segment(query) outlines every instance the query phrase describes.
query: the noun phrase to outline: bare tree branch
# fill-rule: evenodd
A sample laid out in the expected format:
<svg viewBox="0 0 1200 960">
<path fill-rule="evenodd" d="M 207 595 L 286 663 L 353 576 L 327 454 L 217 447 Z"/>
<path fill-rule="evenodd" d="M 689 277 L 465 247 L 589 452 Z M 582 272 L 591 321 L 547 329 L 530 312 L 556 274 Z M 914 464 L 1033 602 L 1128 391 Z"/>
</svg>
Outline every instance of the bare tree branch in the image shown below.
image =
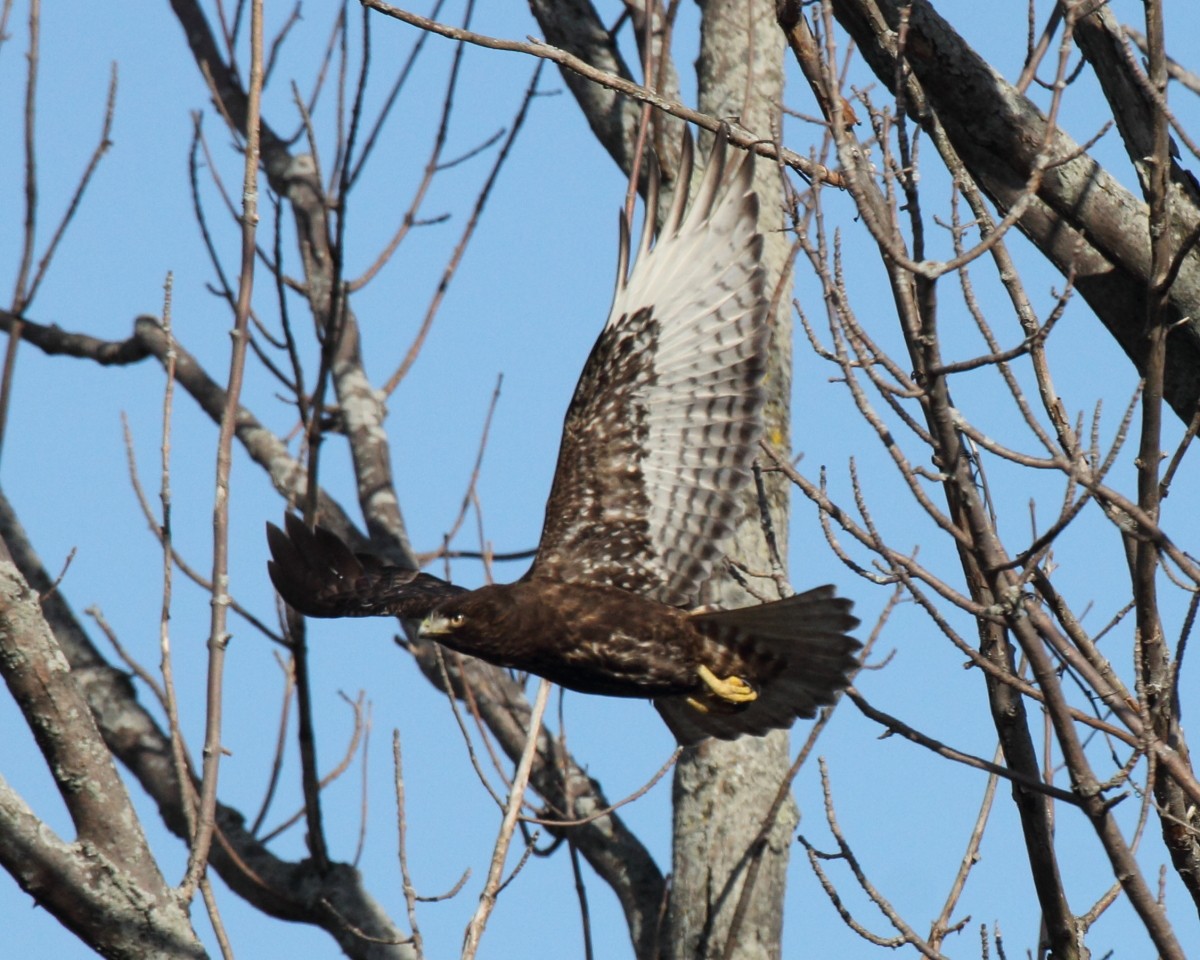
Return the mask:
<svg viewBox="0 0 1200 960">
<path fill-rule="evenodd" d="M 1036 147 L 1045 138 L 1045 119 L 1035 106 L 1002 80 L 925 0 L 916 0 L 910 5 L 893 0 L 833 0 L 832 8 L 880 80 L 894 91 L 897 77 L 911 77 L 920 87 L 909 89 L 906 104 L 914 119 L 923 126 L 934 120 L 944 128 L 962 160 L 989 196 L 1003 209 L 1011 208 L 1020 198 L 1037 158 Z M 1060 130 L 1054 133 L 1050 166 L 1032 203 L 1016 224 L 1064 275 L 1071 275 L 1081 295 L 1141 371 L 1147 367 L 1141 328 L 1150 263 L 1147 209 Z M 1187 423 L 1200 399 L 1200 312 L 1200 255 L 1191 251 L 1169 296 L 1169 340 L 1163 393 L 1174 411 Z M 903 8 L 909 47 L 922 49 L 922 56 L 898 60 L 888 32 L 899 30 Z M 1182 216 L 1181 226 L 1194 224 L 1200 213 L 1194 209 Z"/>
<path fill-rule="evenodd" d="M 125 789 L 68 662 L 44 619 L 37 597 L 10 558 L 8 549 L 0 550 L 0 672 L 33 732 L 75 825 L 78 843 L 68 844 L 54 836 L 14 792 L 0 779 L 0 860 L 27 890 L 91 947 L 114 956 L 205 956 L 186 913 L 161 875 Z M 0 549 L 10 543 L 9 530 L 0 531 Z"/>
</svg>

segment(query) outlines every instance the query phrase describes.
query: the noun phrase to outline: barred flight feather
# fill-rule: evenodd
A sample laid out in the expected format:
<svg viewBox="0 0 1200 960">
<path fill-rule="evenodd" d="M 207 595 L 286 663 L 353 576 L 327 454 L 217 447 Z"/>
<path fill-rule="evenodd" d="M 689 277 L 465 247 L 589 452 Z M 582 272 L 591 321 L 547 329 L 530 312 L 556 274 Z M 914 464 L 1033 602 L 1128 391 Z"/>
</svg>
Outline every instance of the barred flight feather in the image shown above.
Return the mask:
<svg viewBox="0 0 1200 960">
<path fill-rule="evenodd" d="M 630 225 L 622 218 L 617 284 L 609 317 L 589 356 L 566 414 L 556 471 L 536 558 L 521 581 L 465 591 L 438 578 L 350 551 L 336 536 L 287 516 L 284 530 L 269 526 L 270 574 L 281 596 L 298 611 L 318 617 L 384 615 L 423 619 L 419 635 L 498 665 L 528 671 L 584 693 L 651 698 L 680 743 L 690 744 L 708 736 L 728 738 L 786 727 L 831 701 L 856 663 L 850 603 L 825 586 L 793 598 L 737 610 L 690 612 L 734 530 L 760 435 L 767 345 L 767 303 L 751 157 L 727 162 L 728 147 L 722 133 L 691 204 L 686 201 L 693 160 L 690 141 L 684 140 L 676 196 L 659 232 L 648 216 L 631 266 Z M 652 169 L 647 210 L 657 210 L 658 175 Z"/>
</svg>

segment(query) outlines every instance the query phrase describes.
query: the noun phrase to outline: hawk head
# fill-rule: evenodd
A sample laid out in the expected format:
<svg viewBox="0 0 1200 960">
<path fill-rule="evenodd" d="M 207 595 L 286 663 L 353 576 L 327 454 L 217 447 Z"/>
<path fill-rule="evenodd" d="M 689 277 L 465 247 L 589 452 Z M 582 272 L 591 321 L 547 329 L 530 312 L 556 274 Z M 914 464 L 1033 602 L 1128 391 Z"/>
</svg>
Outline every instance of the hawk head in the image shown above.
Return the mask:
<svg viewBox="0 0 1200 960">
<path fill-rule="evenodd" d="M 419 627 L 419 636 L 423 639 L 430 639 L 444 642 L 448 638 L 452 637 L 456 631 L 463 630 L 467 624 L 467 615 L 461 612 L 449 613 L 436 610 L 422 621 Z"/>
<path fill-rule="evenodd" d="M 494 650 L 501 655 L 515 629 L 510 621 L 516 605 L 509 585 L 489 585 L 479 589 L 450 597 L 437 605 L 421 622 L 418 633 L 422 639 L 434 640 L 452 648 L 476 655 L 488 656 L 480 650 Z"/>
</svg>

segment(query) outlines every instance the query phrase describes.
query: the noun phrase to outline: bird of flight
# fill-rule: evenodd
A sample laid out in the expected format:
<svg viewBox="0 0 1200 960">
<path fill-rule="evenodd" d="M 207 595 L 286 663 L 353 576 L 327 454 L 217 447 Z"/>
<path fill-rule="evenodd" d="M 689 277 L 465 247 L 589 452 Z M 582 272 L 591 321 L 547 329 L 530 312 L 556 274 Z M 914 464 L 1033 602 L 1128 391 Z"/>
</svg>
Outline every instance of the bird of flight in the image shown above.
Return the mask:
<svg viewBox="0 0 1200 960">
<path fill-rule="evenodd" d="M 698 606 L 701 592 L 735 527 L 762 429 L 768 306 L 751 155 L 731 163 L 724 133 L 718 136 L 696 197 L 687 204 L 693 157 L 690 138 L 685 137 L 672 207 L 656 236 L 653 228 L 659 177 L 652 173 L 645 228 L 630 271 L 631 227 L 622 214 L 616 292 L 607 323 L 590 353 L 568 409 L 543 531 L 532 567 L 518 582 L 469 590 L 369 555 L 355 554 L 333 533 L 288 515 L 284 531 L 268 523 L 271 580 L 286 603 L 313 617 L 393 616 L 420 620 L 419 636 L 498 665 L 530 672 L 579 692 L 651 699 L 680 743 L 763 733 L 811 716 L 845 686 L 859 643 L 847 634 L 859 623 L 828 585 L 780 600 L 727 611 Z"/>
</svg>

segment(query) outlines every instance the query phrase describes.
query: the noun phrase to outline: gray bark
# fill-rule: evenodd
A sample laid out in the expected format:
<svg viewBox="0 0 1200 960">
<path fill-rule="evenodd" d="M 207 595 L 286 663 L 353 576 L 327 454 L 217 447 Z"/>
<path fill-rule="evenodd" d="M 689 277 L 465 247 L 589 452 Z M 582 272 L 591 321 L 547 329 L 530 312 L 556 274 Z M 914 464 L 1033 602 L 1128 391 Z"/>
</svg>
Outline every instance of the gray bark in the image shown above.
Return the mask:
<svg viewBox="0 0 1200 960">
<path fill-rule="evenodd" d="M 632 79 L 632 73 L 590 0 L 530 0 L 530 9 L 538 22 L 548 43 L 568 51 L 598 68 L 626 79 Z M 617 92 L 589 81 L 564 69 L 561 76 L 576 100 L 597 139 L 625 171 L 632 169 L 639 106 Z"/>
<path fill-rule="evenodd" d="M 835 15 L 854 40 L 879 80 L 894 92 L 898 75 L 896 37 L 902 10 L 909 10 L 908 49 L 913 52 L 903 61 L 920 86 L 907 92 L 910 115 L 927 129 L 940 123 L 968 171 L 1003 212 L 1008 210 L 1024 195 L 1046 134 L 1046 119 L 1037 107 L 980 58 L 926 0 L 903 3 L 898 0 L 834 0 Z M 1073 274 L 1077 290 L 1141 372 L 1145 371 L 1148 344 L 1143 328 L 1150 277 L 1149 216 L 1147 205 L 1125 188 L 1060 130 L 1050 137 L 1047 159 L 1065 161 L 1047 168 L 1033 203 L 1017 225 L 1064 275 Z M 1168 339 L 1164 397 L 1183 422 L 1190 421 L 1200 401 L 1200 294 L 1200 254 L 1193 248 L 1183 260 L 1169 295 L 1169 323 L 1191 318 L 1174 327 Z M 1179 216 L 1171 225 L 1177 250 L 1197 228 L 1200 212 L 1189 202 L 1177 204 Z M 1098 62 L 1103 51 L 1094 26 L 1081 32 L 1081 47 Z M 1130 84 L 1106 85 L 1110 100 L 1128 96 Z M 1123 122 L 1122 132 L 1133 151 L 1138 150 L 1136 129 Z M 1115 108 L 1115 115 L 1128 118 L 1130 110 Z"/>
<path fill-rule="evenodd" d="M 0 538 L 11 552 L 14 565 L 31 588 L 45 597 L 40 605 L 54 641 L 70 669 L 69 677 L 82 697 L 77 724 L 90 723 L 103 739 L 104 756 L 119 759 L 158 806 L 165 826 L 186 841 L 188 830 L 169 738 L 138 701 L 128 675 L 108 665 L 91 642 L 60 592 L 50 590 L 52 583 L 6 499 L 0 493 Z M 312 924 L 327 930 L 347 956 L 373 960 L 410 960 L 416 954 L 384 910 L 363 887 L 357 869 L 334 862 L 326 872 L 319 872 L 310 858 L 294 864 L 278 858 L 249 833 L 241 813 L 218 803 L 216 815 L 222 841 L 213 845 L 209 863 L 232 889 L 268 916 Z M 20 798 L 0 796 L 0 827 L 0 841 L 22 822 Z M 58 874 L 63 881 L 51 887 L 71 905 L 78 901 L 80 910 L 89 905 L 88 884 L 69 883 L 67 876 Z M 52 865 L 60 850 L 51 843 L 45 852 Z M 383 942 L 364 941 L 350 925 Z M 152 897 L 155 886 L 150 882 L 142 899 Z M 9 646 L 9 638 L 0 634 L 0 650 Z M 121 888 L 129 897 L 133 888 L 128 883 Z M 0 851 L 0 862 L 10 866 Z"/>
<path fill-rule="evenodd" d="M 77 835 L 74 843 L 58 837 L 0 777 L 0 863 L 39 904 L 90 947 L 108 957 L 144 960 L 154 957 L 198 958 L 206 956 L 184 908 L 159 872 L 129 798 L 69 664 L 42 613 L 39 598 L 4 551 L 0 544 L 0 672 L 32 729 L 69 812 Z"/>
<path fill-rule="evenodd" d="M 798 819 L 794 803 L 784 805 L 764 844 L 755 845 L 766 814 L 789 766 L 788 735 L 779 731 L 762 738 L 745 737 L 731 742 L 709 741 L 684 752 L 676 767 L 674 783 L 673 885 L 668 922 L 670 955 L 681 960 L 699 957 L 773 958 L 780 956 L 783 909 L 790 838 Z M 698 63 L 700 111 L 736 121 L 762 139 L 776 135 L 783 90 L 783 44 L 770 4 L 748 4 L 734 0 L 708 0 L 702 3 L 701 51 Z M 783 199 L 778 170 L 760 161 L 756 174 L 769 291 L 784 285 L 773 323 L 773 341 L 767 379 L 766 439 L 786 455 L 788 451 L 791 368 L 791 336 L 789 242 L 783 228 Z M 770 570 L 771 561 L 754 493 L 750 490 L 732 556 L 753 571 Z M 785 565 L 788 495 L 786 484 L 768 478 L 768 505 Z M 719 587 L 721 605 L 742 606 L 755 601 L 728 578 Z M 747 875 L 755 879 L 737 928 L 731 929 Z M 752 859 L 761 858 L 756 871 L 749 870 Z"/>
<path fill-rule="evenodd" d="M 764 844 L 756 844 L 764 817 L 789 766 L 788 735 L 777 733 L 765 738 L 746 738 L 730 743 L 710 741 L 684 752 L 677 766 L 674 784 L 674 845 L 670 908 L 660 945 L 662 955 L 683 958 L 718 956 L 760 958 L 779 956 L 789 839 L 797 819 L 794 805 L 786 804 Z M 759 138 L 770 139 L 777 133 L 783 87 L 782 44 L 771 5 L 711 0 L 701 4 L 703 19 L 698 74 L 701 112 L 738 122 Z M 628 76 L 627 67 L 615 64 L 612 44 L 590 3 L 533 0 L 530 5 L 550 42 L 617 74 Z M 599 139 L 622 169 L 630 171 L 639 107 L 564 70 L 563 75 Z M 772 292 L 783 279 L 778 302 L 790 304 L 789 244 L 783 232 L 782 189 L 776 169 L 760 162 L 756 184 L 760 197 L 760 228 L 767 239 L 764 252 Z M 768 376 L 767 440 L 785 452 L 790 448 L 788 403 L 791 380 L 791 316 L 786 307 L 773 318 L 774 340 Z M 755 496 L 751 491 L 732 555 L 754 571 L 768 570 L 771 565 Z M 786 559 L 788 487 L 772 479 L 768 483 L 768 503 L 781 552 Z M 754 601 L 726 576 L 713 585 L 714 599 L 734 607 Z M 730 928 L 751 862 L 760 857 L 753 886 L 729 948 Z M 707 156 L 709 136 L 702 136 L 698 156 Z M 670 146 L 674 138 L 664 135 L 660 140 Z"/>
</svg>

